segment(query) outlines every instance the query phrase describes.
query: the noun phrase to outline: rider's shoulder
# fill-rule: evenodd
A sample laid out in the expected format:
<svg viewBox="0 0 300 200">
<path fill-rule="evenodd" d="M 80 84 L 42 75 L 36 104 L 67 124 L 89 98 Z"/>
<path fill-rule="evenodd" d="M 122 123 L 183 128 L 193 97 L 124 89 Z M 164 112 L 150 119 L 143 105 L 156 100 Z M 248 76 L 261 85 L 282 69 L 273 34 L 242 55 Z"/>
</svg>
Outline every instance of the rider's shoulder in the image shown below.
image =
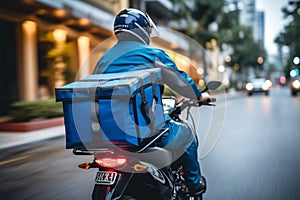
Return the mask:
<svg viewBox="0 0 300 200">
<path fill-rule="evenodd" d="M 149 50 L 153 52 L 154 54 L 159 55 L 165 56 L 166 54 L 166 52 L 162 49 L 158 47 L 152 46 L 148 46 Z"/>
</svg>

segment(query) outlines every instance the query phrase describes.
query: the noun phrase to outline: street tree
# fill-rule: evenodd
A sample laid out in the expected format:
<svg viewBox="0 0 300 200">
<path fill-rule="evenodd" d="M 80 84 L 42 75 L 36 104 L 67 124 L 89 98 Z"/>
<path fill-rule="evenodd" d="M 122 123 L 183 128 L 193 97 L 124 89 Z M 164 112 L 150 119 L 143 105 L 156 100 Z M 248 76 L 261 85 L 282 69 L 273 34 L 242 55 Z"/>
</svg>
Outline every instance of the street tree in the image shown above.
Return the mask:
<svg viewBox="0 0 300 200">
<path fill-rule="evenodd" d="M 284 15 L 284 18 L 288 20 L 289 21 L 282 32 L 276 37 L 275 41 L 278 45 L 283 46 L 287 46 L 289 50 L 289 54 L 286 69 L 283 70 L 288 74 L 291 69 L 291 66 L 294 67 L 300 67 L 298 66 L 293 66 L 294 65 L 292 61 L 294 57 L 300 57 L 300 36 L 299 38 L 300 32 L 300 0 L 290 0 L 287 5 L 283 7 L 282 11 Z"/>
<path fill-rule="evenodd" d="M 216 40 L 221 49 L 230 53 L 232 58 L 228 65 L 232 67 L 235 71 L 240 72 L 245 68 L 253 67 L 259 69 L 262 65 L 256 61 L 259 56 L 260 57 L 266 58 L 266 53 L 263 47 L 259 43 L 254 40 L 253 33 L 250 27 L 240 25 L 239 20 L 239 14 L 240 10 L 238 8 L 231 10 L 226 9 L 228 6 L 225 0 L 217 0 L 213 1 L 207 0 L 170 0 L 173 2 L 176 12 L 175 17 L 178 19 L 185 20 L 187 25 L 183 30 L 179 30 L 193 38 L 203 46 L 212 39 Z"/>
</svg>

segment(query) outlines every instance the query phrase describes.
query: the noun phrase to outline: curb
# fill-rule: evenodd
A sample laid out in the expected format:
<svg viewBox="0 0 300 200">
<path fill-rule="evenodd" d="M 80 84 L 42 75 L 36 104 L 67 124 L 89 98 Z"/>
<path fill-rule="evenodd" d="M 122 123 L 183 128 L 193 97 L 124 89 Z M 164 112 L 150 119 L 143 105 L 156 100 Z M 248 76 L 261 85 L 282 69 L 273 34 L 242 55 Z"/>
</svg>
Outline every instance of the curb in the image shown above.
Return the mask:
<svg viewBox="0 0 300 200">
<path fill-rule="evenodd" d="M 27 132 L 14 132 L 16 133 L 8 132 L 0 132 L 0 150 L 6 149 L 19 146 L 30 143 L 38 142 L 44 140 L 46 140 L 52 138 L 63 136 L 65 135 L 65 131 L 64 126 L 57 126 L 55 127 L 54 127 Z"/>
</svg>

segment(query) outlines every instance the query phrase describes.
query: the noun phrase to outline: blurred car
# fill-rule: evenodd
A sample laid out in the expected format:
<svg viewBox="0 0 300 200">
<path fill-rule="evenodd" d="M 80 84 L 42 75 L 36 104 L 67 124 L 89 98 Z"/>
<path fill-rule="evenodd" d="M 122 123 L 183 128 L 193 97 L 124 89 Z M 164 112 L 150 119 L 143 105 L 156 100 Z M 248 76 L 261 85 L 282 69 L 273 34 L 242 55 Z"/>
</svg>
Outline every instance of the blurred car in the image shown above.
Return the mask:
<svg viewBox="0 0 300 200">
<path fill-rule="evenodd" d="M 266 94 L 264 95 L 269 95 L 270 89 L 271 91 L 272 83 L 271 81 L 264 78 L 253 78 L 248 83 L 247 82 L 245 87 L 247 91 L 249 96 L 250 96 L 254 93 L 263 92 Z"/>
<path fill-rule="evenodd" d="M 299 93 L 300 91 L 300 76 L 295 76 L 297 77 L 292 78 L 289 84 L 291 90 L 291 94 L 292 96 L 296 96 L 298 91 Z"/>
</svg>

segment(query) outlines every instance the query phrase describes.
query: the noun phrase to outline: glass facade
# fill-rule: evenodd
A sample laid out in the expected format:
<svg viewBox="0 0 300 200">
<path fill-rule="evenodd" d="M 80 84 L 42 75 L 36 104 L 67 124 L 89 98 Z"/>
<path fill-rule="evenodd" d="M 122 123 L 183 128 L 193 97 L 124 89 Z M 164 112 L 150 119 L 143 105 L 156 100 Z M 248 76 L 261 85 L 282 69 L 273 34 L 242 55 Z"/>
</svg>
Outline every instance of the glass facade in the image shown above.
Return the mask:
<svg viewBox="0 0 300 200">
<path fill-rule="evenodd" d="M 17 100 L 17 83 L 18 85 L 17 76 L 17 64 L 16 60 L 17 56 L 16 41 L 15 39 L 16 35 L 16 23 L 0 20 L 0 48 L 0 116 L 8 111 L 10 102 Z"/>
</svg>

